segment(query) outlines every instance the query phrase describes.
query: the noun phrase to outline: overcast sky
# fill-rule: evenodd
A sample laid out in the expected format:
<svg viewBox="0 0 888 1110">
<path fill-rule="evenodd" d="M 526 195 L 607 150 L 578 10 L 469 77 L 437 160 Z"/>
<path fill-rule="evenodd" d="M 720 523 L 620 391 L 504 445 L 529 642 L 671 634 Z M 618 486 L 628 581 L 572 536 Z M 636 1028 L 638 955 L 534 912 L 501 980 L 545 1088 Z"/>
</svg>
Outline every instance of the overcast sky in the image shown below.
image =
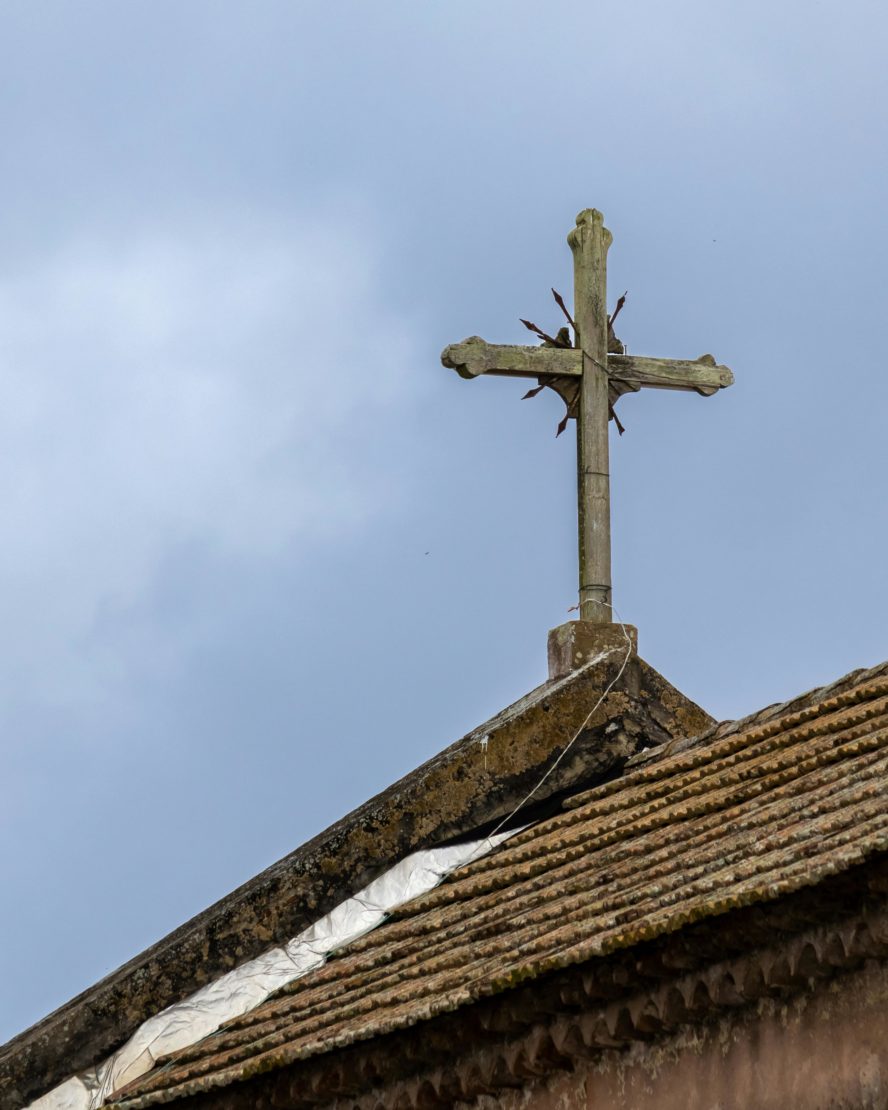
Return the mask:
<svg viewBox="0 0 888 1110">
<path fill-rule="evenodd" d="M 562 403 L 552 394 L 521 403 L 522 382 L 464 381 L 439 365 L 440 348 L 471 334 L 524 343 L 519 315 L 557 328 L 549 286 L 571 293 L 571 256 L 564 239 L 581 207 L 600 207 L 612 232 L 610 290 L 630 293 L 619 327 L 632 352 L 689 359 L 708 351 L 735 370 L 736 386 L 715 398 L 647 391 L 619 403 L 626 436 L 612 443 L 615 602 L 649 662 L 717 717 L 737 716 L 888 657 L 885 344 L 888 15 L 877 2 L 674 0 L 633 2 L 308 2 L 9 0 L 0 7 L 0 701 L 4 755 L 0 815 L 0 1040 L 21 1030 L 543 680 L 546 636 L 575 601 L 575 467 L 573 433 L 554 439 Z"/>
</svg>

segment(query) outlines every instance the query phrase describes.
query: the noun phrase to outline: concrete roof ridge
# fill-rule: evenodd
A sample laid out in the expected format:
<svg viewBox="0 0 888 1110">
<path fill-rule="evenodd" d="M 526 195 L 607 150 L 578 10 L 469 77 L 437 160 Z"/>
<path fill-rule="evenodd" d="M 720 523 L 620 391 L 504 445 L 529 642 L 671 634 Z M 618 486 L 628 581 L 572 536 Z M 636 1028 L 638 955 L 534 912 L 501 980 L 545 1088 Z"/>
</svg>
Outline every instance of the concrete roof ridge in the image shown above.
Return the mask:
<svg viewBox="0 0 888 1110">
<path fill-rule="evenodd" d="M 888 660 L 868 668 L 856 668 L 832 682 L 810 689 L 779 702 L 772 703 L 740 718 L 724 720 L 713 724 L 698 734 L 676 739 L 668 745 L 640 752 L 629 761 L 633 767 L 682 752 L 771 721 L 779 719 L 818 705 L 830 698 L 844 693 L 851 689 L 888 676 Z"/>
</svg>

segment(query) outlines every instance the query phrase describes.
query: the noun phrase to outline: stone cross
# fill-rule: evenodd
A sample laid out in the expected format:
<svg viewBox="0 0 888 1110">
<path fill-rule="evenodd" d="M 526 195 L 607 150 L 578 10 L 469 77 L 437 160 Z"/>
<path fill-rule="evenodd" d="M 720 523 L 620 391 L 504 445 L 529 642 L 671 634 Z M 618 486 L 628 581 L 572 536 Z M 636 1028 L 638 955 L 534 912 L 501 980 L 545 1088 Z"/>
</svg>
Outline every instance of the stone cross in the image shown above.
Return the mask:
<svg viewBox="0 0 888 1110">
<path fill-rule="evenodd" d="M 579 620 L 599 625 L 612 623 L 609 455 L 608 422 L 613 402 L 625 392 L 636 392 L 644 387 L 692 391 L 707 397 L 732 384 L 732 372 L 708 354 L 692 362 L 608 353 L 608 318 L 606 296 L 606 258 L 612 238 L 599 211 L 590 208 L 580 213 L 567 239 L 574 256 L 574 297 L 575 347 L 493 345 L 475 336 L 442 351 L 442 363 L 468 379 L 484 374 L 535 379 L 556 389 L 568 403 L 569 414 L 577 419 L 578 522 L 579 528 Z"/>
</svg>

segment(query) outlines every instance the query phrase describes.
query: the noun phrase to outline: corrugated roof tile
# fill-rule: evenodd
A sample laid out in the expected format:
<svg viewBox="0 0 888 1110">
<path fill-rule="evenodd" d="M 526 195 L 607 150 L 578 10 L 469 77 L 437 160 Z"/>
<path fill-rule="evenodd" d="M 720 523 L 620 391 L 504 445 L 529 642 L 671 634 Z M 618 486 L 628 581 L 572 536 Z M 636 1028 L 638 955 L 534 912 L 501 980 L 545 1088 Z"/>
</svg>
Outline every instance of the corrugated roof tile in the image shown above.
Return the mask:
<svg viewBox="0 0 888 1110">
<path fill-rule="evenodd" d="M 617 779 L 569 798 L 562 812 L 525 830 L 493 853 L 459 870 L 439 887 L 398 909 L 387 922 L 259 1007 L 166 1061 L 117 1095 L 122 1105 L 133 1110 L 223 1086 L 257 1073 L 421 1022 L 546 972 L 599 957 L 676 930 L 698 920 L 813 885 L 888 848 L 888 665 L 883 665 L 692 739 L 649 753 Z"/>
</svg>

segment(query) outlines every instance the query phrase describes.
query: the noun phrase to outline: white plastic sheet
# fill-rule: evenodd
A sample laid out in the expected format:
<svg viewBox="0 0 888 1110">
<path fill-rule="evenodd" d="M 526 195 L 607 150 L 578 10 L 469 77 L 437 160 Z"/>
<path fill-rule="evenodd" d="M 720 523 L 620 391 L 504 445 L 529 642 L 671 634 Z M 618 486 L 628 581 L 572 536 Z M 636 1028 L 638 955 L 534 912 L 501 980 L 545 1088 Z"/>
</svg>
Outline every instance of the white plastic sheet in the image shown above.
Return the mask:
<svg viewBox="0 0 888 1110">
<path fill-rule="evenodd" d="M 117 1090 L 151 1070 L 159 1057 L 192 1045 L 230 1020 L 251 1011 L 273 993 L 324 962 L 328 954 L 377 927 L 391 910 L 434 888 L 451 871 L 481 856 L 519 831 L 515 829 L 479 841 L 434 848 L 413 853 L 283 946 L 277 947 L 225 974 L 186 999 L 171 1006 L 144 1022 L 123 1047 L 101 1064 L 69 1079 L 29 1105 L 29 1110 L 97 1110 Z"/>
</svg>

